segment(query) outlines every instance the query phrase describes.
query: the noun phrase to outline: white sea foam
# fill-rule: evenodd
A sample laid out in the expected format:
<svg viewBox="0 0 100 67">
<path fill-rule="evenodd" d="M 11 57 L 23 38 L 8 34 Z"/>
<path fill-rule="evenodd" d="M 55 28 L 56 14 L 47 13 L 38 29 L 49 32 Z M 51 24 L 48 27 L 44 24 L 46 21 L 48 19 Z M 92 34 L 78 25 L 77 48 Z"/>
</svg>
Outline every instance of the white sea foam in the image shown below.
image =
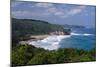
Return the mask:
<svg viewBox="0 0 100 67">
<path fill-rule="evenodd" d="M 94 34 L 82 33 L 84 34 L 76 33 L 71 33 L 71 35 L 82 36 L 90 36 Z"/>
<path fill-rule="evenodd" d="M 88 36 L 92 35 L 94 34 L 85 34 L 83 35 Z"/>
<path fill-rule="evenodd" d="M 35 41 L 29 42 L 29 44 L 34 45 L 36 47 L 45 48 L 43 49 L 52 50 L 56 50 L 60 47 L 59 43 L 60 43 L 62 39 L 69 38 L 71 36 L 69 35 L 51 35 L 53 36 L 48 36 L 48 37 L 42 40 Z"/>
</svg>

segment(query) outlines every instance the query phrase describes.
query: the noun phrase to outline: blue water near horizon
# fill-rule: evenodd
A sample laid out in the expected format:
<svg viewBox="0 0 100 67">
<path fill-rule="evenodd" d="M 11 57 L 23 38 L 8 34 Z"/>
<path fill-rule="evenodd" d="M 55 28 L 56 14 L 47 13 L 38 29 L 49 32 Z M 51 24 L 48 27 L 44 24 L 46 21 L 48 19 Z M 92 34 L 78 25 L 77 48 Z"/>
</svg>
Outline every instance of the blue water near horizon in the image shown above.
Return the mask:
<svg viewBox="0 0 100 67">
<path fill-rule="evenodd" d="M 75 48 L 82 49 L 89 50 L 96 47 L 96 33 L 94 28 L 83 28 L 81 29 L 74 29 L 71 31 L 75 34 L 76 34 L 78 35 L 73 35 L 69 38 L 66 38 L 61 41 L 60 44 L 61 45 L 60 48 Z M 84 34 L 89 34 L 87 35 Z"/>
</svg>

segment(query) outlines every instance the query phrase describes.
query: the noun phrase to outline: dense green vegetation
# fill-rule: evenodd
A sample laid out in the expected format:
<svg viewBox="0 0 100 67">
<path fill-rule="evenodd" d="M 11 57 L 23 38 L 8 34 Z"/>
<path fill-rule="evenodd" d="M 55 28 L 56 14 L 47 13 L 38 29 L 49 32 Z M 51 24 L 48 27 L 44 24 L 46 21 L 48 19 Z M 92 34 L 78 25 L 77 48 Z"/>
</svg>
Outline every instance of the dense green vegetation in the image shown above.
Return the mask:
<svg viewBox="0 0 100 67">
<path fill-rule="evenodd" d="M 48 34 L 49 32 L 56 31 L 63 31 L 63 27 L 60 25 L 55 24 L 51 24 L 45 21 L 36 20 L 26 19 L 14 19 L 13 17 L 12 22 L 12 33 L 22 35 L 20 34 L 24 35 L 28 34 L 26 35 L 31 34 L 37 35 L 40 34 Z"/>
<path fill-rule="evenodd" d="M 51 51 L 42 49 L 43 48 L 37 48 L 33 46 L 29 45 L 25 44 L 27 45 L 20 45 L 13 49 L 12 52 L 12 56 L 11 54 L 12 58 L 12 64 L 13 66 L 24 65 L 30 65 L 45 64 L 49 64 L 62 63 L 77 62 L 84 62 L 91 61 L 95 61 L 96 57 L 95 54 L 96 56 L 95 48 L 89 51 L 86 51 L 82 49 L 67 48 L 62 49 L 54 50 Z"/>
<path fill-rule="evenodd" d="M 48 34 L 49 32 L 58 31 L 63 31 L 64 30 L 62 26 L 60 25 L 55 24 L 51 24 L 45 21 L 38 20 L 26 19 L 18 19 L 12 18 L 12 43 L 15 44 L 22 40 L 26 40 L 29 39 L 30 34 L 31 35 L 37 35 Z"/>
</svg>

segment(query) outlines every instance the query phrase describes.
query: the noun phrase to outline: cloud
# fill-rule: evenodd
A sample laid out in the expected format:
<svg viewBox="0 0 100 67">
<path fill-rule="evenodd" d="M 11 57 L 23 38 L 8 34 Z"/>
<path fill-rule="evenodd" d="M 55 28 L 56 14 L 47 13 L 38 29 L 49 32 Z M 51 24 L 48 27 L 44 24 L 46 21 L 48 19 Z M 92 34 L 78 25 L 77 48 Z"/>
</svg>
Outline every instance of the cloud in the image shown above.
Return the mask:
<svg viewBox="0 0 100 67">
<path fill-rule="evenodd" d="M 55 7 L 50 7 L 52 8 L 48 8 L 46 11 L 55 16 L 61 17 L 60 16 L 64 15 L 64 13 L 65 12 L 61 11 Z"/>
<path fill-rule="evenodd" d="M 64 13 L 59 11 L 60 12 L 56 12 L 55 15 L 60 16 L 64 15 Z"/>
<path fill-rule="evenodd" d="M 42 13 L 40 14 L 39 12 L 35 12 L 27 10 L 28 11 L 24 10 L 26 11 L 22 11 L 18 10 L 20 11 L 12 11 L 11 13 L 12 17 L 20 17 L 25 18 L 26 17 L 30 18 L 37 17 L 43 17 L 41 18 L 49 16 L 49 13 Z"/>
<path fill-rule="evenodd" d="M 11 12 L 12 16 L 17 17 L 21 17 L 25 16 L 30 15 L 28 11 L 13 11 Z"/>
<path fill-rule="evenodd" d="M 12 1 L 11 2 L 11 6 L 12 8 L 17 6 L 23 3 L 24 2 Z"/>
<path fill-rule="evenodd" d="M 67 9 L 69 8 L 61 9 L 58 8 L 54 6 L 52 7 L 50 7 L 46 8 L 47 12 L 52 13 L 50 14 L 54 15 L 58 17 L 65 18 L 76 15 L 82 12 L 86 7 L 87 6 L 78 6 L 73 8 Z"/>
<path fill-rule="evenodd" d="M 69 9 L 67 8 L 67 4 L 66 6 L 65 4 L 66 8 L 62 9 L 63 8 L 59 6 L 59 8 L 53 4 L 51 3 L 36 3 L 32 4 L 29 4 L 25 6 L 31 7 L 33 7 L 29 9 L 31 10 L 26 10 L 26 8 L 23 12 L 23 10 L 16 11 L 12 11 L 12 15 L 14 16 L 18 16 L 22 17 L 20 16 L 24 17 L 22 16 L 33 17 L 35 16 L 40 17 L 48 17 L 53 16 L 61 18 L 65 18 L 76 15 L 82 12 L 83 10 L 86 6 L 76 6 L 78 7 L 74 6 L 76 7 L 72 7 Z M 21 5 L 20 4 L 24 2 L 19 2 L 15 3 L 17 2 L 13 3 L 15 2 L 12 3 L 14 7 L 15 6 Z M 36 7 L 44 8 L 41 10 L 38 8 Z M 34 9 L 35 7 L 35 11 Z M 20 7 L 21 6 L 19 6 L 19 7 Z"/>
<path fill-rule="evenodd" d="M 43 8 L 51 7 L 54 5 L 50 3 L 36 3 L 36 5 L 34 6 L 41 7 L 45 7 Z"/>
<path fill-rule="evenodd" d="M 54 13 L 58 10 L 54 7 L 46 9 L 46 11 L 52 13 Z"/>
<path fill-rule="evenodd" d="M 79 6 L 75 8 L 70 10 L 68 13 L 70 15 L 75 15 L 81 12 L 85 7 L 86 6 Z"/>
<path fill-rule="evenodd" d="M 60 17 L 66 18 L 64 17 L 68 17 L 76 15 L 82 12 L 86 7 L 87 6 L 79 6 L 75 7 L 70 9 L 71 10 L 65 9 L 64 14 L 63 16 Z"/>
</svg>

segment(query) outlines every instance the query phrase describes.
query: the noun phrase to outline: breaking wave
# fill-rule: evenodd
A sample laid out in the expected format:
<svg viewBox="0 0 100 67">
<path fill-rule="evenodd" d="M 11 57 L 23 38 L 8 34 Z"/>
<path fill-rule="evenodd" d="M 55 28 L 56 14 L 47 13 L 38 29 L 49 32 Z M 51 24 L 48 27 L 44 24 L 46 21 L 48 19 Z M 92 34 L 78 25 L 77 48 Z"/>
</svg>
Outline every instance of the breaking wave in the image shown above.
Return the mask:
<svg viewBox="0 0 100 67">
<path fill-rule="evenodd" d="M 53 35 L 49 36 L 46 38 L 42 40 L 33 41 L 28 44 L 35 45 L 33 46 L 40 48 L 38 47 L 43 48 L 49 50 L 56 50 L 61 47 L 60 46 L 59 44 L 61 41 L 62 40 L 66 38 L 69 38 L 71 36 L 69 35 Z"/>
<path fill-rule="evenodd" d="M 84 34 L 76 33 L 71 33 L 71 35 L 82 36 L 90 36 L 94 34 L 82 33 Z"/>
</svg>

